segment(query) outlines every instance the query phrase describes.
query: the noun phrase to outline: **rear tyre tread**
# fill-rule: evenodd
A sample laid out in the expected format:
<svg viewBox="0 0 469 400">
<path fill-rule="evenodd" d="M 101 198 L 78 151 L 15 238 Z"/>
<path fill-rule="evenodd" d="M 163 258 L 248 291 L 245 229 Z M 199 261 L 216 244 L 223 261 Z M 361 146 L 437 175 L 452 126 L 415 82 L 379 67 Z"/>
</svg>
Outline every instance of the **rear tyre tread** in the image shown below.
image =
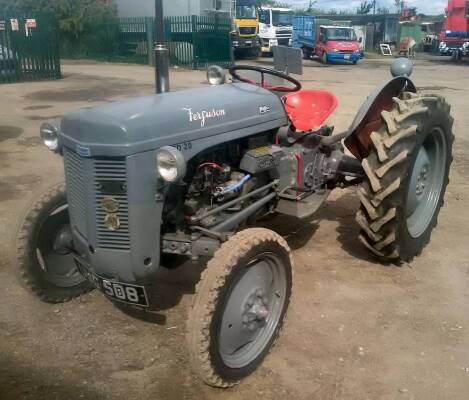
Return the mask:
<svg viewBox="0 0 469 400">
<path fill-rule="evenodd" d="M 401 185 L 409 165 L 410 159 L 417 142 L 418 136 L 425 120 L 436 113 L 440 119 L 438 123 L 448 129 L 448 146 L 450 150 L 455 137 L 451 131 L 453 119 L 450 115 L 450 106 L 442 96 L 430 94 L 419 95 L 405 91 L 399 98 L 393 98 L 393 107 L 391 111 L 382 111 L 381 115 L 383 123 L 379 129 L 371 133 L 371 147 L 370 154 L 362 160 L 362 164 L 366 178 L 358 192 L 361 208 L 357 213 L 356 220 L 361 229 L 359 240 L 374 254 L 382 260 L 398 264 L 402 261 L 409 261 L 420 253 L 430 239 L 430 234 L 426 235 L 415 249 L 402 252 L 402 239 L 397 228 L 399 222 L 397 217 L 401 209 L 398 193 L 402 190 Z M 443 204 L 444 191 L 449 180 L 447 176 L 443 188 L 443 192 L 430 225 L 430 232 L 437 223 L 437 217 L 439 210 Z M 452 159 L 450 155 L 449 160 L 450 166 Z"/>
</svg>

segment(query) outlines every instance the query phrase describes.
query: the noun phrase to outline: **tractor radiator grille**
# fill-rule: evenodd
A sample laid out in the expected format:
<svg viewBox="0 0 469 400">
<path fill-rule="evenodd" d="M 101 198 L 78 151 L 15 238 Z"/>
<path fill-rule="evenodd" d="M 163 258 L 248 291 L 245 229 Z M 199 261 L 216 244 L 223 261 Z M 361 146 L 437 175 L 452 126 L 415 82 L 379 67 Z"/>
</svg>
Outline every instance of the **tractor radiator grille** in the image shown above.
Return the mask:
<svg viewBox="0 0 469 400">
<path fill-rule="evenodd" d="M 96 217 L 97 243 L 99 248 L 126 250 L 130 249 L 129 219 L 127 189 L 126 161 L 125 158 L 93 158 L 94 168 L 94 182 L 96 209 Z M 106 211 L 103 207 L 103 198 L 111 198 L 115 200 L 119 203 L 119 207 L 117 211 L 113 213 Z M 118 216 L 119 224 L 118 230 L 110 230 L 106 225 L 106 218 Z"/>
<path fill-rule="evenodd" d="M 65 148 L 63 153 L 64 157 L 65 175 L 67 190 L 67 198 L 69 206 L 69 212 L 71 225 L 74 226 L 85 238 L 87 233 L 86 210 L 86 191 L 84 173 L 84 166 L 83 159 L 75 153 Z"/>
</svg>

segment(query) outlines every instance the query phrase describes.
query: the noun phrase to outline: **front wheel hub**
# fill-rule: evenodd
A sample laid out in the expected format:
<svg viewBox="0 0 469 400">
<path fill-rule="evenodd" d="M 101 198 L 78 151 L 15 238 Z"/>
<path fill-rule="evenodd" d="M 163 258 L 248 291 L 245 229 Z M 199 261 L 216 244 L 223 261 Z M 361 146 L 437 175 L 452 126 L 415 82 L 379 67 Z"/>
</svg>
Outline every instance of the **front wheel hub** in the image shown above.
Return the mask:
<svg viewBox="0 0 469 400">
<path fill-rule="evenodd" d="M 259 355 L 269 342 L 278 324 L 285 300 L 286 286 L 285 270 L 281 265 L 281 261 L 275 254 L 267 253 L 252 261 L 232 289 L 224 309 L 219 334 L 219 352 L 225 364 L 232 368 L 241 368 L 249 363 Z"/>
<path fill-rule="evenodd" d="M 261 289 L 256 289 L 254 293 L 249 296 L 245 304 L 244 309 L 245 310 L 242 314 L 242 318 L 243 328 L 251 331 L 261 328 L 269 315 L 268 303 L 268 299 L 265 295 L 265 291 Z"/>
</svg>

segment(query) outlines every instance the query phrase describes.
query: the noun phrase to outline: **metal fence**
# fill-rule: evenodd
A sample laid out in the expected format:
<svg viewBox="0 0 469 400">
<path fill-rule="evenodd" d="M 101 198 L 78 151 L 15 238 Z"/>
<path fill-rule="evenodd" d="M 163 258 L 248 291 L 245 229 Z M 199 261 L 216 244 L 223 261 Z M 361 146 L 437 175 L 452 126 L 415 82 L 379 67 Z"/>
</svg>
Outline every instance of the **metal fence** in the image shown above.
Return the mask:
<svg viewBox="0 0 469 400">
<path fill-rule="evenodd" d="M 87 26 L 78 38 L 65 39 L 63 54 L 67 57 L 82 57 L 115 62 L 127 62 L 149 64 L 153 63 L 153 53 L 155 38 L 155 22 L 153 17 L 131 17 Z M 210 64 L 217 64 L 225 66 L 230 64 L 230 20 L 215 17 L 184 16 L 178 17 L 165 17 L 165 41 L 170 53 L 170 65 L 196 69 L 204 68 Z"/>
<path fill-rule="evenodd" d="M 31 15 L 25 16 L 0 14 L 0 83 L 8 83 L 26 81 L 59 79 L 61 77 L 58 33 L 56 21 L 51 15 Z"/>
<path fill-rule="evenodd" d="M 171 17 L 165 19 L 165 32 L 166 44 L 170 53 L 170 60 L 171 64 L 194 68 L 194 69 L 205 68 L 210 64 L 216 64 L 225 66 L 229 65 L 231 61 L 230 52 L 230 33 L 231 25 L 230 20 L 212 17 L 184 16 L 182 17 Z"/>
</svg>

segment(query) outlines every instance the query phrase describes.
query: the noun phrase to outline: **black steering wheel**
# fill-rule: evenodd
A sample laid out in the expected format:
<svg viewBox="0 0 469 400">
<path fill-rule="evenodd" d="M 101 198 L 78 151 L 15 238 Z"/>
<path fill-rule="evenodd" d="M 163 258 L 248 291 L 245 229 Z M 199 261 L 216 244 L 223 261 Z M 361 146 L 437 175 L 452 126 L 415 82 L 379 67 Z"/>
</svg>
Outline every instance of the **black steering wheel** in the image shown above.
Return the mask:
<svg viewBox="0 0 469 400">
<path fill-rule="evenodd" d="M 300 82 L 284 73 L 278 71 L 260 67 L 248 65 L 234 65 L 228 68 L 231 75 L 234 79 L 239 81 L 256 85 L 260 85 L 252 80 L 248 78 L 243 77 L 238 74 L 238 71 L 253 71 L 257 72 L 261 74 L 261 81 L 260 86 L 268 90 L 283 92 L 295 92 L 301 90 L 302 87 Z M 278 85 L 269 85 L 265 80 L 264 75 L 270 75 L 278 77 L 283 79 L 293 84 L 293 87 Z"/>
</svg>

